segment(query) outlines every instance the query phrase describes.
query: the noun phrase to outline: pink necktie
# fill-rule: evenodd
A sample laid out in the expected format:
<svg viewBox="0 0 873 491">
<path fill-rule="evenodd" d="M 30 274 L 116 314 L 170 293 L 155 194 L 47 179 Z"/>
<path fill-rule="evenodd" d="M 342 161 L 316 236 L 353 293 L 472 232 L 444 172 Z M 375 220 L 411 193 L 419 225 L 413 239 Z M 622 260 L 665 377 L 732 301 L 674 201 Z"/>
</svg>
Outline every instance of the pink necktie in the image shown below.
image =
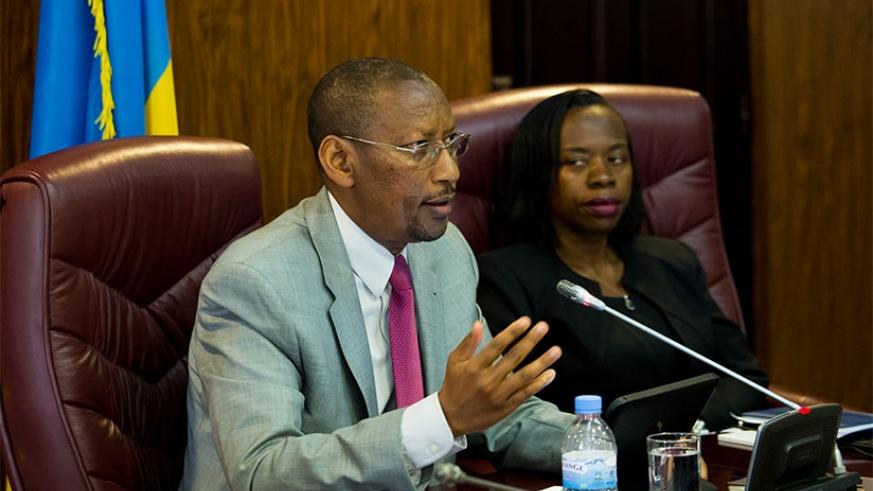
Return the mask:
<svg viewBox="0 0 873 491">
<path fill-rule="evenodd" d="M 401 254 L 395 257 L 395 263 L 389 281 L 392 287 L 392 291 L 389 304 L 389 336 L 396 404 L 397 408 L 405 407 L 422 399 L 424 395 L 422 371 L 416 324 L 414 294 L 409 266 Z"/>
</svg>

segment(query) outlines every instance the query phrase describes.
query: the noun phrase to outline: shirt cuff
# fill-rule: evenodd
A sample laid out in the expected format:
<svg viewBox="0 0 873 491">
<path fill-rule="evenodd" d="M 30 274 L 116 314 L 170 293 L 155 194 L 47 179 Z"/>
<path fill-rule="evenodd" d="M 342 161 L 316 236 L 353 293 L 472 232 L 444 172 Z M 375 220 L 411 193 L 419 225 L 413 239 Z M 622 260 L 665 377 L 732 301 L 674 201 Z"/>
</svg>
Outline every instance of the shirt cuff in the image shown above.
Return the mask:
<svg viewBox="0 0 873 491">
<path fill-rule="evenodd" d="M 465 435 L 454 439 L 438 399 L 438 394 L 434 393 L 422 400 L 407 407 L 403 413 L 401 420 L 401 433 L 403 450 L 413 465 L 420 469 L 428 466 L 449 455 L 454 454 L 466 448 L 467 444 Z"/>
</svg>

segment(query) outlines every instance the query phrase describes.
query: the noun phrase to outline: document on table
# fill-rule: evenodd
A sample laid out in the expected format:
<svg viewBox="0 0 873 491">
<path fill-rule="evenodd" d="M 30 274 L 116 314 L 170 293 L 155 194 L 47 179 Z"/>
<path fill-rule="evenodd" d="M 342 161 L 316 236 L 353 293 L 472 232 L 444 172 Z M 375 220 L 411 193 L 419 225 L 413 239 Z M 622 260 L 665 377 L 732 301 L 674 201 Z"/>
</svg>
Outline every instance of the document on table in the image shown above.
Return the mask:
<svg viewBox="0 0 873 491">
<path fill-rule="evenodd" d="M 741 427 L 737 428 L 730 428 L 718 434 L 719 445 L 742 449 L 752 449 L 754 444 L 757 433 L 754 428 L 771 418 L 790 410 L 785 407 L 780 407 L 763 410 L 746 412 L 739 416 L 734 415 Z M 850 411 L 844 411 L 841 418 L 841 424 L 836 438 L 840 439 L 856 433 L 873 430 L 873 414 Z"/>
</svg>

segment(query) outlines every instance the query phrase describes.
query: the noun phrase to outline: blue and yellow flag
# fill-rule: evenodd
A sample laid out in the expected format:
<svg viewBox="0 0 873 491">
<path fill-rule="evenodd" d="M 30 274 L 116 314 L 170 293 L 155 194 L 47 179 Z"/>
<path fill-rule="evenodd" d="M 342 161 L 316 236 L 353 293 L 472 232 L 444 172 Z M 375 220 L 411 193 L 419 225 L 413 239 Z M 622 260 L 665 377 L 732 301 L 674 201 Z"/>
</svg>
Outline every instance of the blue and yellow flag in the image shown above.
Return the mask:
<svg viewBox="0 0 873 491">
<path fill-rule="evenodd" d="M 164 0 L 42 0 L 41 5 L 36 65 L 30 158 L 74 145 L 109 138 L 149 134 L 168 135 L 178 134 L 173 78 L 167 19 Z"/>
</svg>

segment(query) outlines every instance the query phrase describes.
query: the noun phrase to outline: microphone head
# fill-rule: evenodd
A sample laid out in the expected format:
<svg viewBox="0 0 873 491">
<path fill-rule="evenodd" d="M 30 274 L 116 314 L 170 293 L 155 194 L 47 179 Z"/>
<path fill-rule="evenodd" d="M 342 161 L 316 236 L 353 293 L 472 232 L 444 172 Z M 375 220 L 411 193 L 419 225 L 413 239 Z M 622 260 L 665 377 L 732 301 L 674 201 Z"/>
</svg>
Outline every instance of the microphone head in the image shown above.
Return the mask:
<svg viewBox="0 0 873 491">
<path fill-rule="evenodd" d="M 557 283 L 556 288 L 559 293 L 574 302 L 597 310 L 605 310 L 605 303 L 591 294 L 584 288 L 564 279 Z"/>
<path fill-rule="evenodd" d="M 462 470 L 457 465 L 445 462 L 435 464 L 434 470 L 434 474 L 438 482 L 442 484 L 454 484 L 460 482 L 464 475 Z"/>
</svg>

